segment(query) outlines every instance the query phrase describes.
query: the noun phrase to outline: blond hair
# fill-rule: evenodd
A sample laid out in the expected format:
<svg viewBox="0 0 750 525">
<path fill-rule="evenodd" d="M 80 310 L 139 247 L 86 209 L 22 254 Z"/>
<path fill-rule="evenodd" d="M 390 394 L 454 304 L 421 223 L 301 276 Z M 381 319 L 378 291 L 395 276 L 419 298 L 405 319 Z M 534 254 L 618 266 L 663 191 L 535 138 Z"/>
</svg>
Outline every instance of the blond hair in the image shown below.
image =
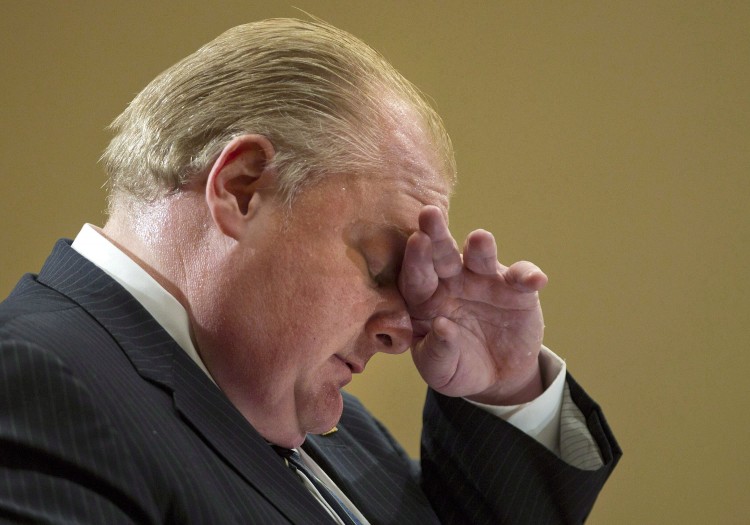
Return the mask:
<svg viewBox="0 0 750 525">
<path fill-rule="evenodd" d="M 411 83 L 401 76 L 383 57 L 352 35 L 323 22 L 291 19 L 271 19 L 232 28 L 156 77 L 110 125 L 116 134 L 102 156 L 110 181 L 110 206 L 121 197 L 147 202 L 176 191 L 197 174 L 207 170 L 229 140 L 248 132 L 267 136 L 277 152 L 272 162 L 279 174 L 281 193 L 289 202 L 302 186 L 327 173 L 360 173 L 382 169 L 381 147 L 386 139 L 383 122 L 399 118 L 389 114 L 384 99 L 390 96 L 411 106 L 424 123 L 426 137 L 443 163 L 443 173 L 452 184 L 456 172 L 451 143 L 440 118 Z"/>
</svg>

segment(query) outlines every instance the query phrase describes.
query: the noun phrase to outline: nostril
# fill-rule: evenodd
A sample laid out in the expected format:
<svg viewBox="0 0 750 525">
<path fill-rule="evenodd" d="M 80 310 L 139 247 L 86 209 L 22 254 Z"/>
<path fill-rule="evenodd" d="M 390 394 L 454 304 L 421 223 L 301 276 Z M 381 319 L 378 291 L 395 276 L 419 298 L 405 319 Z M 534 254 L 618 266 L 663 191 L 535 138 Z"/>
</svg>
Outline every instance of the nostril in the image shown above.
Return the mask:
<svg viewBox="0 0 750 525">
<path fill-rule="evenodd" d="M 393 346 L 393 342 L 391 336 L 390 336 L 386 334 L 377 334 L 377 337 L 380 342 L 384 345 L 389 348 Z"/>
</svg>

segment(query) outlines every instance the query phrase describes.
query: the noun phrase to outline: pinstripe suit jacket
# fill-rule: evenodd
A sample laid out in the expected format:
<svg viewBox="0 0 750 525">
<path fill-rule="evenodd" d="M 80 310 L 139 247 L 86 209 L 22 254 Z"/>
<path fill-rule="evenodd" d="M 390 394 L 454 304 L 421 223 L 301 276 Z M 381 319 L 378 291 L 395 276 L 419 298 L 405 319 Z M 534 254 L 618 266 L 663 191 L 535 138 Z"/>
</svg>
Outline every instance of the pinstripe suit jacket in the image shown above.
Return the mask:
<svg viewBox="0 0 750 525">
<path fill-rule="evenodd" d="M 61 240 L 38 276 L 26 275 L 0 308 L 0 521 L 28 523 L 193 523 L 208 524 L 287 523 L 306 524 L 330 523 L 323 510 L 230 402 L 128 292 Z M 345 408 L 337 434 L 309 437 L 304 447 L 373 523 L 423 524 L 440 523 L 550 523 L 583 521 L 620 453 L 598 407 L 569 379 L 573 395 L 603 453 L 605 466 L 597 471 L 581 471 L 569 466 L 515 428 L 461 401 L 429 392 L 425 408 L 421 469 L 408 458 L 384 428 L 352 397 L 345 394 Z"/>
</svg>

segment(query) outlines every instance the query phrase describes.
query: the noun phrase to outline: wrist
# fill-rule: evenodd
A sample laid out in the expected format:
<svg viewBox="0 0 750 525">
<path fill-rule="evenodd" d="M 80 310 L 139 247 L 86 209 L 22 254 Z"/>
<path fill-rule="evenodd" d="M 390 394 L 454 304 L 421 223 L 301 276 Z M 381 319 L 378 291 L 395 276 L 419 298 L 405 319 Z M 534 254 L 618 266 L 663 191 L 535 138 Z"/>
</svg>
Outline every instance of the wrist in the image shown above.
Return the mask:
<svg viewBox="0 0 750 525">
<path fill-rule="evenodd" d="M 468 400 L 488 405 L 506 406 L 511 405 L 519 405 L 532 401 L 540 396 L 544 391 L 544 384 L 538 358 L 531 369 L 523 377 L 512 380 L 502 380 L 481 392 L 468 396 L 464 397 Z"/>
</svg>

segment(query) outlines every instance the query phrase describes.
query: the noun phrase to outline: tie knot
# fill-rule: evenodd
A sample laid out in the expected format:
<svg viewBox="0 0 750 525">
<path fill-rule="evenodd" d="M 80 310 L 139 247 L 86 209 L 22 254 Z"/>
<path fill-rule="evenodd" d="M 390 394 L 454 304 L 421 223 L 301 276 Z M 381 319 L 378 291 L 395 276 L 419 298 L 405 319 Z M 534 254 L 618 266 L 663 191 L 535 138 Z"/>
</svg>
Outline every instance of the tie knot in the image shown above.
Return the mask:
<svg viewBox="0 0 750 525">
<path fill-rule="evenodd" d="M 271 448 L 281 457 L 288 460 L 295 460 L 295 461 L 300 459 L 299 453 L 295 450 L 282 447 L 275 445 L 271 445 Z"/>
</svg>

